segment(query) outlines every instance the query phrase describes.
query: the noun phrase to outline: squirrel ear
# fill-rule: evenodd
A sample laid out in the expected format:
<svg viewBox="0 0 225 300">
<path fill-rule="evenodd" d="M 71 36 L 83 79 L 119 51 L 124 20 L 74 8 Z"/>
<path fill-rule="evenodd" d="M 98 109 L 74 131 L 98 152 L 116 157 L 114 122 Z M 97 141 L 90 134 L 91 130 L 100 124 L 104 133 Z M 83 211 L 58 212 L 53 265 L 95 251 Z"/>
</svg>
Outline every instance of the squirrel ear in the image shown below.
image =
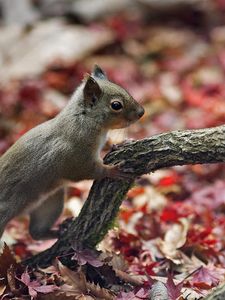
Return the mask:
<svg viewBox="0 0 225 300">
<path fill-rule="evenodd" d="M 106 73 L 96 64 L 95 63 L 94 68 L 92 74 L 93 76 L 99 79 L 107 79 Z"/>
<path fill-rule="evenodd" d="M 95 79 L 91 76 L 89 75 L 86 80 L 83 92 L 84 94 L 84 102 L 87 104 L 89 104 L 93 105 L 98 98 L 99 98 L 101 94 L 101 90 L 98 84 Z"/>
</svg>

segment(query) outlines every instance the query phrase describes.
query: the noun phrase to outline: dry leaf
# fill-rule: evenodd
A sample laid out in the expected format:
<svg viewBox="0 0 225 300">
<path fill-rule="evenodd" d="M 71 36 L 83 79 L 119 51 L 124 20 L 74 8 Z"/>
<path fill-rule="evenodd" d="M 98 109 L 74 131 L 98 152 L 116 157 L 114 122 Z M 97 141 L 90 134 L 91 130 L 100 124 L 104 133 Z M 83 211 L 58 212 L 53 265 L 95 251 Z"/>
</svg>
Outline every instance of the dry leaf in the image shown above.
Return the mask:
<svg viewBox="0 0 225 300">
<path fill-rule="evenodd" d="M 7 245 L 8 244 L 4 244 L 3 250 L 0 256 L 0 277 L 6 278 L 8 269 L 9 269 L 11 265 L 17 265 L 16 259 L 15 258 Z"/>
<path fill-rule="evenodd" d="M 131 275 L 123 271 L 114 269 L 117 277 L 118 277 L 125 282 L 127 282 L 133 285 L 139 286 L 143 284 L 144 282 L 143 276 L 139 275 Z"/>
<path fill-rule="evenodd" d="M 113 300 L 115 298 L 113 294 L 108 291 L 107 289 L 102 288 L 98 285 L 95 285 L 94 283 L 88 283 L 88 289 L 90 290 L 91 294 L 92 294 L 96 297 L 100 299 L 109 300 Z"/>
<path fill-rule="evenodd" d="M 177 264 L 181 263 L 181 256 L 179 253 L 178 249 L 184 245 L 186 241 L 188 229 L 189 227 L 189 223 L 188 219 L 184 218 L 181 218 L 178 223 L 172 225 L 172 226 L 166 233 L 163 241 L 161 242 L 160 249 L 167 258 L 172 260 L 173 262 Z"/>
<path fill-rule="evenodd" d="M 87 284 L 86 279 L 84 275 L 81 271 L 75 272 L 72 271 L 61 263 L 61 262 L 58 261 L 58 267 L 61 275 L 67 284 L 68 285 L 63 286 L 62 289 L 63 290 L 67 292 L 71 291 L 72 292 L 67 294 L 69 295 L 72 295 L 79 296 L 83 294 L 87 293 Z"/>
<path fill-rule="evenodd" d="M 107 290 L 99 286 L 92 283 L 87 282 L 84 274 L 82 271 L 74 272 L 62 264 L 63 263 L 58 262 L 58 264 L 59 270 L 63 278 L 67 284 L 67 285 L 62 286 L 62 290 L 68 295 L 73 295 L 78 298 L 75 299 L 92 299 L 91 294 L 99 299 L 109 300 L 113 300 L 114 296 Z"/>
<path fill-rule="evenodd" d="M 6 288 L 6 285 L 2 284 L 0 284 L 0 296 L 2 296 Z"/>
</svg>

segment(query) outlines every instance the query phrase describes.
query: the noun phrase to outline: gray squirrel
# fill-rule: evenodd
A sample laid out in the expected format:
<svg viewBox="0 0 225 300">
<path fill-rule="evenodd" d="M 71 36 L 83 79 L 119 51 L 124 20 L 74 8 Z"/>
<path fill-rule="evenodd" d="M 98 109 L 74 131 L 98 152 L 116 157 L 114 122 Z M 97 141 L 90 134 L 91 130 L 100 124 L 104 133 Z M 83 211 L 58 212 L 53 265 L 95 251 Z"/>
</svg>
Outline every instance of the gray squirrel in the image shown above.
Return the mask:
<svg viewBox="0 0 225 300">
<path fill-rule="evenodd" d="M 108 80 L 106 75 L 100 67 L 96 65 L 91 75 L 87 75 L 74 93 L 71 99 L 65 107 L 56 117 L 37 126 L 26 133 L 11 146 L 0 158 L 0 238 L 6 225 L 12 218 L 27 212 L 30 216 L 29 232 L 34 239 L 48 239 L 58 237 L 58 231 L 50 229 L 60 215 L 63 209 L 64 199 L 64 187 L 70 182 L 74 182 L 86 179 L 100 179 L 106 177 L 127 178 L 128 174 L 121 171 L 119 165 L 113 166 L 104 165 L 100 157 L 100 152 L 105 142 L 107 130 L 126 127 L 140 118 L 144 113 L 144 109 L 123 88 Z"/>
</svg>

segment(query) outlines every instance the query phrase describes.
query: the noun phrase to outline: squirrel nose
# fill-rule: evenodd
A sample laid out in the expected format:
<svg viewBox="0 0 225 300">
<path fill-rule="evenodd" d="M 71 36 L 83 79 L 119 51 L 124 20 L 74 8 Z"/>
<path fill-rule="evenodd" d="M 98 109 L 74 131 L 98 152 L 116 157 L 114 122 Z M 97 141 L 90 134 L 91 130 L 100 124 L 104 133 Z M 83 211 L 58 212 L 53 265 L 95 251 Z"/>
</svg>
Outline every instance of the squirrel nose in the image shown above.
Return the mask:
<svg viewBox="0 0 225 300">
<path fill-rule="evenodd" d="M 145 111 L 143 107 L 140 107 L 137 114 L 138 114 L 139 119 L 140 118 L 144 115 Z"/>
</svg>

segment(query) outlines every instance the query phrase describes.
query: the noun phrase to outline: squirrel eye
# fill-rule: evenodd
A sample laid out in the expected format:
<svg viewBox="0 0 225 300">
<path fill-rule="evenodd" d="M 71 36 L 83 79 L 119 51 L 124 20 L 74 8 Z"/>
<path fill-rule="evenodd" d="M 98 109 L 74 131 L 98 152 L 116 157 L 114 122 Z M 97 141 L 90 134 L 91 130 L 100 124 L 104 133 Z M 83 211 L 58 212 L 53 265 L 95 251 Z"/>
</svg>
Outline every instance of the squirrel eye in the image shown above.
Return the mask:
<svg viewBox="0 0 225 300">
<path fill-rule="evenodd" d="M 122 103 L 119 101 L 112 101 L 111 104 L 111 108 L 116 111 L 120 111 L 123 107 Z"/>
</svg>

